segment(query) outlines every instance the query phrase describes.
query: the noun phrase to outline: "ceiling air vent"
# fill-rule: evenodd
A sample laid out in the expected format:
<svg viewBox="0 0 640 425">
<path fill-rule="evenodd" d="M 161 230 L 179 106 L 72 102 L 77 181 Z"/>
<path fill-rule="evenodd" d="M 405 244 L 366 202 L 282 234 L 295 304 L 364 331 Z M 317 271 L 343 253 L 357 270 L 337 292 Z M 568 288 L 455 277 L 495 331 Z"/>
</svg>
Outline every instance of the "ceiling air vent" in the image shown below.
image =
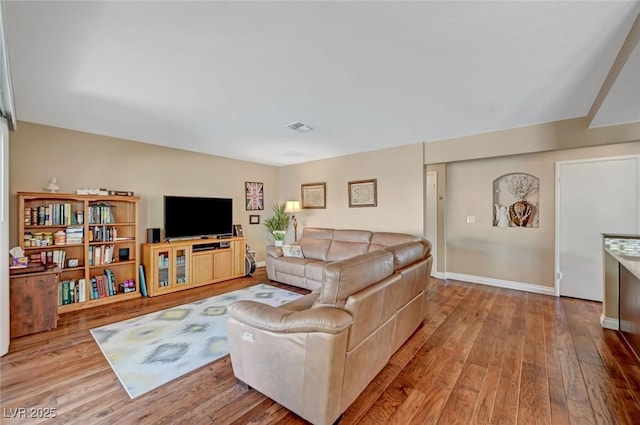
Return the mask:
<svg viewBox="0 0 640 425">
<path fill-rule="evenodd" d="M 291 123 L 286 125 L 285 127 L 287 127 L 293 130 L 300 132 L 307 132 L 313 129 L 313 128 L 307 125 L 300 122 L 293 122 Z"/>
</svg>

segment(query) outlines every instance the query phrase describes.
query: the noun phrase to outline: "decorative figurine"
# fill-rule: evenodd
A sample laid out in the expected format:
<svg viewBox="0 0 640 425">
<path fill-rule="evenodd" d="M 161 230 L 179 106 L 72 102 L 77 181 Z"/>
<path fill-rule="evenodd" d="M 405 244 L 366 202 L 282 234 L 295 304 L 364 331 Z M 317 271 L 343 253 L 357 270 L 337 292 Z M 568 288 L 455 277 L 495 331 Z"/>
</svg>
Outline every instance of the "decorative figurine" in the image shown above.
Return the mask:
<svg viewBox="0 0 640 425">
<path fill-rule="evenodd" d="M 48 184 L 43 188 L 47 191 L 53 193 L 57 192 L 59 190 L 59 186 L 57 185 L 57 181 L 55 177 L 50 177 Z"/>
<path fill-rule="evenodd" d="M 498 204 L 494 204 L 495 206 L 497 227 L 509 227 L 509 213 L 506 206 L 499 206 Z"/>
</svg>

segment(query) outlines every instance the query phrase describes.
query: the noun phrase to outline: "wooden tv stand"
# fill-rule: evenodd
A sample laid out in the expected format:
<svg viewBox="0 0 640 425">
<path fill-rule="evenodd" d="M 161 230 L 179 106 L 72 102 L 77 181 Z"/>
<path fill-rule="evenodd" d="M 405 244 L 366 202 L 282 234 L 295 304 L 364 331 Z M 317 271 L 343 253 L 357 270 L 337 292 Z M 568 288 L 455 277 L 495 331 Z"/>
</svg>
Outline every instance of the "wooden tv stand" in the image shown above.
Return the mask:
<svg viewBox="0 0 640 425">
<path fill-rule="evenodd" d="M 148 243 L 142 244 L 142 257 L 145 270 L 147 291 L 149 296 L 155 296 L 245 276 L 245 255 L 246 247 L 244 237 L 231 237 L 222 239 L 203 239 L 181 240 L 159 243 Z"/>
</svg>

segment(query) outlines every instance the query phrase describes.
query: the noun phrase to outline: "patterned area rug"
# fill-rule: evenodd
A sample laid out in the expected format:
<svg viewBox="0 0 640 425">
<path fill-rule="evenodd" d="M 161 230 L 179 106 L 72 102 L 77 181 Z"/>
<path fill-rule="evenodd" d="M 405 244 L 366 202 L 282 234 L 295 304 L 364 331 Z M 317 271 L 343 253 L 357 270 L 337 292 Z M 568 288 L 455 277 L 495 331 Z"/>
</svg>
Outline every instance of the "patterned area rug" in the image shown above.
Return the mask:
<svg viewBox="0 0 640 425">
<path fill-rule="evenodd" d="M 91 329 L 91 333 L 130 397 L 134 398 L 219 358 L 228 354 L 226 327 L 227 313 L 226 306 L 237 300 L 253 300 L 274 306 L 278 306 L 301 297 L 300 294 L 263 284 L 258 285 L 156 312 L 97 328 Z"/>
</svg>

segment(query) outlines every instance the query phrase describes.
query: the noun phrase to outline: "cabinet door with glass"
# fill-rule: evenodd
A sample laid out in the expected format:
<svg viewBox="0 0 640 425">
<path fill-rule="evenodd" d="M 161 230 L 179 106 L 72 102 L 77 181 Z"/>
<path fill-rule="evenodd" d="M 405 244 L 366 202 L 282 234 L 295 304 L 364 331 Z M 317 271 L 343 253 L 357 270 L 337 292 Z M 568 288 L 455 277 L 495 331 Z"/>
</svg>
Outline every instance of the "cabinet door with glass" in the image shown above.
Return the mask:
<svg viewBox="0 0 640 425">
<path fill-rule="evenodd" d="M 152 266 L 150 272 L 153 273 L 153 277 L 150 281 L 154 284 L 148 289 L 151 295 L 155 295 L 171 291 L 190 284 L 190 256 L 191 246 L 172 246 L 160 248 L 153 250 L 151 261 Z"/>
<path fill-rule="evenodd" d="M 191 285 L 191 275 L 190 277 L 191 267 L 190 263 L 191 255 L 191 246 L 177 246 L 173 248 L 174 268 L 175 272 L 174 272 L 172 285 L 174 288 L 179 287 Z"/>
</svg>

